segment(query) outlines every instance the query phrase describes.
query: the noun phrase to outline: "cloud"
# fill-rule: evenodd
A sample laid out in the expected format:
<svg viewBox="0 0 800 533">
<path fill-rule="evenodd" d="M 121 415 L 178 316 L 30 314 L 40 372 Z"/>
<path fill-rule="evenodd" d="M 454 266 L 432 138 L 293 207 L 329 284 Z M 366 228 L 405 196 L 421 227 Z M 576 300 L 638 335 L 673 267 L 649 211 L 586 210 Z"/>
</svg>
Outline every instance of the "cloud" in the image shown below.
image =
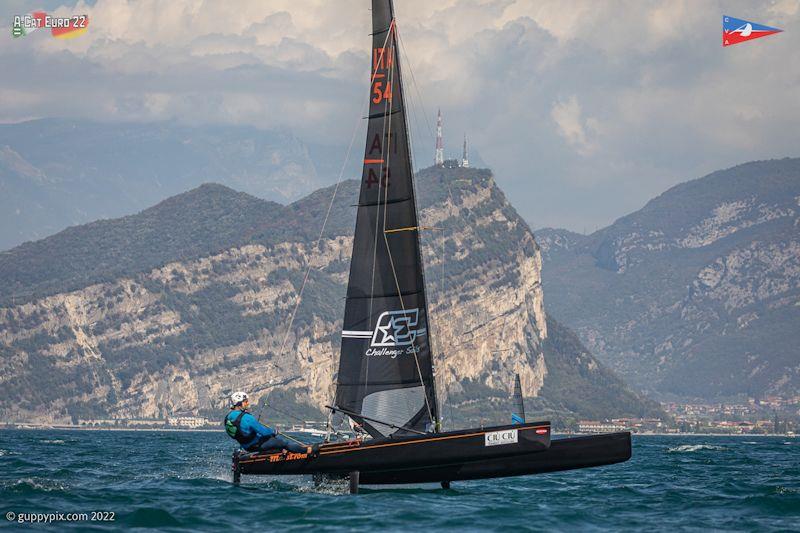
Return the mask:
<svg viewBox="0 0 800 533">
<path fill-rule="evenodd" d="M 533 225 L 556 225 L 579 229 L 604 224 L 636 208 L 671 184 L 746 160 L 797 155 L 800 67 L 795 55 L 800 46 L 798 1 L 759 2 L 731 1 L 649 3 L 612 0 L 439 0 L 396 1 L 405 64 L 406 89 L 417 161 L 430 161 L 433 147 L 432 126 L 436 109 L 443 108 L 448 151 L 456 154 L 465 131 L 472 146 L 494 170 L 510 197 L 537 199 L 517 204 Z M 281 0 L 243 0 L 234 4 L 212 0 L 101 0 L 56 8 L 57 14 L 89 13 L 90 30 L 80 38 L 64 41 L 37 34 L 13 41 L 8 31 L 0 36 L 0 68 L 4 73 L 0 122 L 55 115 L 100 120 L 171 120 L 193 123 L 247 124 L 262 128 L 288 128 L 310 142 L 346 146 L 367 94 L 370 15 L 367 1 Z M 721 46 L 722 11 L 786 29 L 783 34 L 727 48 Z M 29 11 L 39 5 L 16 6 Z"/>
<path fill-rule="evenodd" d="M 579 154 L 583 155 L 587 155 L 591 154 L 595 147 L 588 139 L 587 129 L 597 129 L 598 125 L 596 120 L 591 118 L 584 120 L 581 116 L 581 106 L 574 95 L 565 101 L 557 101 L 553 106 L 551 112 L 552 117 L 559 129 L 559 133 L 563 136 L 570 145 L 574 147 Z"/>
</svg>

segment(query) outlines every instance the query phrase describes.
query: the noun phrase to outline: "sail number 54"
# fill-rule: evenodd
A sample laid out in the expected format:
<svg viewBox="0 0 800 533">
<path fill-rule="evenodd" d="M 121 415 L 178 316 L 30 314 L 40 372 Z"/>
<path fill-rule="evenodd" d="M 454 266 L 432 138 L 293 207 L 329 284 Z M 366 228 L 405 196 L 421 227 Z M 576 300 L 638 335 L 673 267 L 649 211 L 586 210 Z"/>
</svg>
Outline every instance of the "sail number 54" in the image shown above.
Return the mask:
<svg viewBox="0 0 800 533">
<path fill-rule="evenodd" d="M 378 80 L 373 83 L 373 87 L 372 91 L 373 95 L 372 100 L 373 103 L 378 104 L 385 99 L 391 102 L 392 98 L 391 84 L 387 83 L 384 88 L 384 80 Z"/>
</svg>

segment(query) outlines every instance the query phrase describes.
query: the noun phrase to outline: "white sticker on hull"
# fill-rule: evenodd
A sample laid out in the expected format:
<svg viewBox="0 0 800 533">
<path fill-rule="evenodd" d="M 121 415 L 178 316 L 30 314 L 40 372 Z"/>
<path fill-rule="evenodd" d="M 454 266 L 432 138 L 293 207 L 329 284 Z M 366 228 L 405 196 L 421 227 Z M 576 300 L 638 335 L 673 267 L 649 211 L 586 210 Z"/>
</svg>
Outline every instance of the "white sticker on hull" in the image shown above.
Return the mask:
<svg viewBox="0 0 800 533">
<path fill-rule="evenodd" d="M 518 429 L 508 429 L 499 431 L 491 432 L 485 434 L 485 446 L 494 446 L 499 445 L 514 444 L 518 442 Z"/>
</svg>

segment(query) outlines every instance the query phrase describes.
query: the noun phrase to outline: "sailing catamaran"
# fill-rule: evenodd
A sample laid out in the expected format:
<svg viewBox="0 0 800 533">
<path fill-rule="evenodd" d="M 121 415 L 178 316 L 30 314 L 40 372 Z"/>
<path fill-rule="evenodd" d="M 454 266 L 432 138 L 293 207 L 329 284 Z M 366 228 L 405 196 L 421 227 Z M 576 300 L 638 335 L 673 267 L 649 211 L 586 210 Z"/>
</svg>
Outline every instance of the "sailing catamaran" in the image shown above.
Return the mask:
<svg viewBox="0 0 800 533">
<path fill-rule="evenodd" d="M 368 127 L 344 317 L 335 402 L 329 409 L 347 416 L 355 427 L 372 437 L 322 444 L 317 454 L 254 452 L 235 452 L 233 459 L 234 481 L 245 475 L 311 475 L 349 478 L 351 492 L 357 492 L 359 484 L 439 483 L 448 488 L 451 481 L 532 474 L 604 465 L 625 461 L 631 457 L 630 432 L 551 440 L 550 422 L 525 422 L 521 404 L 511 425 L 448 431 L 441 431 L 434 376 L 423 266 L 420 247 L 418 218 L 400 67 L 396 24 L 391 0 L 372 0 L 373 43 Z"/>
</svg>

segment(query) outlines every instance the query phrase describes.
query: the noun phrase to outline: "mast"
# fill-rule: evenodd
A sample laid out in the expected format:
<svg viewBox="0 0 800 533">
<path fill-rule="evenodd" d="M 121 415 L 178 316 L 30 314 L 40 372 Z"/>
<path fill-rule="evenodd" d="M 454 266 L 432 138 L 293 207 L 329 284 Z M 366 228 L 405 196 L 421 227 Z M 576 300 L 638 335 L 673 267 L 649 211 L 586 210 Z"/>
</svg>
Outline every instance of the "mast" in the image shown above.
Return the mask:
<svg viewBox="0 0 800 533">
<path fill-rule="evenodd" d="M 418 219 L 393 9 L 391 0 L 372 0 L 373 42 L 371 57 L 370 103 L 365 151 L 344 317 L 335 406 L 355 414 L 349 415 L 375 437 L 434 430 L 439 418 L 433 376 L 429 322 L 419 235 Z"/>
</svg>

